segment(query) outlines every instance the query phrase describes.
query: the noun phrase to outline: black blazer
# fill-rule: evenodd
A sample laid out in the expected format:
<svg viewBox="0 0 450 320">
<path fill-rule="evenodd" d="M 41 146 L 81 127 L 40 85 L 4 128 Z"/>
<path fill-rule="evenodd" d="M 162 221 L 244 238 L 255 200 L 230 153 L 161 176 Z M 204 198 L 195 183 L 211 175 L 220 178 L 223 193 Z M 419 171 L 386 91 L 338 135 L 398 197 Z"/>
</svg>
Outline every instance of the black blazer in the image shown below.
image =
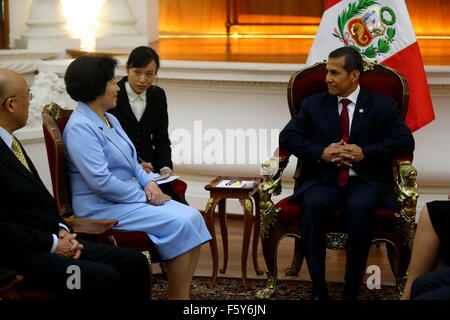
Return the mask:
<svg viewBox="0 0 450 320">
<path fill-rule="evenodd" d="M 147 162 L 151 162 L 155 172 L 159 172 L 160 169 L 167 166 L 173 170 L 173 165 L 171 159 L 171 144 L 168 133 L 168 123 L 167 102 L 164 90 L 157 86 L 152 86 L 147 90 L 146 95 L 147 102 L 145 110 L 140 121 L 138 122 L 131 108 L 125 87 L 125 84 L 128 78 L 126 76 L 118 82 L 120 89 L 116 107 L 108 111 L 117 117 L 122 127 L 134 145 L 140 158 Z"/>
<path fill-rule="evenodd" d="M 63 219 L 59 217 L 58 211 L 55 201 L 41 180 L 32 162 L 23 149 L 27 161 L 31 170 L 31 172 L 26 169 L 0 137 L 0 140 L 0 251 L 2 257 L 28 253 L 49 253 L 53 244 L 53 239 L 52 234 L 58 234 L 59 227 L 59 223 L 65 224 Z"/>
<path fill-rule="evenodd" d="M 352 121 L 350 136 L 350 143 L 361 147 L 365 156 L 364 160 L 353 165 L 353 170 L 369 184 L 378 190 L 388 208 L 396 209 L 399 205 L 395 197 L 393 181 L 392 162 L 395 157 L 401 154 L 414 152 L 414 140 L 410 130 L 401 118 L 395 101 L 386 96 L 366 91 L 361 87 Z M 322 93 L 305 98 L 298 114 L 290 120 L 280 134 L 279 143 L 281 147 L 302 159 L 301 186 L 294 192 L 293 199 L 297 198 L 307 189 L 317 184 L 335 181 L 339 170 L 336 165 L 324 162 L 320 158 L 323 151 L 330 143 L 341 141 L 339 116 L 336 96 L 326 93 Z"/>
</svg>

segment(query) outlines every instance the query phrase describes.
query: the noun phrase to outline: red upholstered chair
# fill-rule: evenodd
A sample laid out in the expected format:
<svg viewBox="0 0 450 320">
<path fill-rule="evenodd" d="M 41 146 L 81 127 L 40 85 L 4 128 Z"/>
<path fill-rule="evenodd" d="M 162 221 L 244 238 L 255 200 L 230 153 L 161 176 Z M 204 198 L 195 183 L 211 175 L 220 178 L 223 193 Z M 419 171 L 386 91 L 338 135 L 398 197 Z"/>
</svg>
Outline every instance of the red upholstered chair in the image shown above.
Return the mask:
<svg viewBox="0 0 450 320">
<path fill-rule="evenodd" d="M 266 288 L 259 290 L 256 294 L 257 298 L 267 299 L 273 296 L 276 291 L 277 273 L 277 248 L 281 239 L 288 236 L 295 237 L 294 257 L 291 265 L 285 269 L 285 274 L 295 276 L 299 273 L 304 257 L 301 251 L 301 238 L 299 222 L 299 216 L 301 212 L 301 206 L 287 202 L 289 198 L 285 198 L 274 205 L 270 196 L 281 194 L 281 180 L 283 171 L 287 166 L 290 155 L 287 151 L 279 149 L 271 160 L 263 164 L 263 181 L 260 186 L 261 198 L 261 235 L 264 258 L 267 266 L 267 274 L 268 278 Z M 382 209 L 376 211 L 375 227 L 372 243 L 385 242 L 387 249 L 388 257 L 396 282 L 398 292 L 400 296 L 406 278 L 406 274 L 411 252 L 410 248 L 414 234 L 415 212 L 418 195 L 416 181 L 417 171 L 412 165 L 413 154 L 404 154 L 393 161 L 393 177 L 392 181 L 402 208 L 398 211 Z M 397 103 L 400 113 L 404 119 L 408 107 L 409 95 L 409 88 L 406 80 L 399 72 L 382 65 L 366 66 L 371 69 L 366 71 L 360 81 L 361 86 L 370 91 L 377 92 L 392 97 Z M 327 91 L 325 63 L 318 63 L 301 70 L 292 75 L 288 87 L 288 100 L 290 113 L 292 117 L 298 113 L 304 98 L 314 94 Z M 327 234 L 327 249 L 345 249 L 347 235 L 343 231 L 341 220 L 341 212 L 337 211 L 332 215 Z M 301 167 L 301 160 L 299 158 L 294 176 L 295 183 L 294 189 L 298 188 L 302 182 Z"/>
<path fill-rule="evenodd" d="M 112 223 L 111 228 L 118 222 L 115 220 L 101 220 L 79 219 L 73 218 L 73 211 L 71 205 L 71 196 L 70 185 L 66 168 L 66 160 L 64 154 L 64 145 L 62 137 L 62 133 L 73 110 L 65 110 L 55 103 L 51 103 L 45 107 L 42 112 L 44 135 L 50 169 L 54 194 L 61 215 L 68 217 L 67 221 L 71 224 L 74 231 L 84 238 L 89 240 L 103 242 L 108 239 L 114 244 L 124 247 L 132 248 L 141 251 L 146 255 L 150 262 L 160 262 L 161 258 L 153 243 L 146 233 L 142 232 L 137 232 L 111 231 L 109 235 L 106 235 L 96 228 L 105 221 Z M 186 184 L 182 181 L 176 187 L 177 193 L 180 189 L 183 193 L 180 196 L 184 197 L 184 193 L 186 189 Z M 80 229 L 79 222 L 83 222 L 86 226 Z"/>
</svg>

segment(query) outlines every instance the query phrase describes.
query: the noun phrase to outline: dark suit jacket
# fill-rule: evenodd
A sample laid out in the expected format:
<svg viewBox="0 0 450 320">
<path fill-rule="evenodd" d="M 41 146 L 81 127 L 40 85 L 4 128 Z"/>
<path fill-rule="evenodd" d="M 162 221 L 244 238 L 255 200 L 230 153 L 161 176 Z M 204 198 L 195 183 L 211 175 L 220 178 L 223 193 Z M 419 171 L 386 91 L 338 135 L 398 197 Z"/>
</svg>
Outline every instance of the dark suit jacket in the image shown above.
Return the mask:
<svg viewBox="0 0 450 320">
<path fill-rule="evenodd" d="M 373 186 L 380 194 L 389 208 L 399 208 L 393 188 L 392 161 L 397 155 L 414 152 L 414 139 L 410 131 L 401 118 L 395 101 L 386 96 L 366 91 L 361 87 L 352 121 L 350 136 L 350 143 L 361 147 L 365 156 L 364 160 L 353 165 L 353 170 L 369 184 Z M 330 143 L 341 141 L 339 116 L 336 96 L 325 93 L 309 96 L 303 102 L 299 112 L 286 126 L 280 134 L 280 147 L 286 149 L 302 160 L 301 187 L 296 190 L 292 198 L 294 200 L 300 196 L 305 190 L 317 184 L 335 181 L 339 171 L 335 164 L 327 163 L 320 159 L 322 152 Z"/>
<path fill-rule="evenodd" d="M 53 244 L 53 239 L 52 234 L 58 234 L 59 223 L 65 223 L 59 216 L 55 201 L 42 182 L 33 164 L 24 151 L 25 156 L 32 172 L 28 171 L 16 157 L 4 141 L 0 137 L 0 255 L 2 257 L 11 257 L 16 254 L 33 253 L 49 253 Z"/>
<path fill-rule="evenodd" d="M 168 123 L 167 102 L 164 90 L 157 86 L 152 86 L 147 90 L 146 95 L 147 102 L 145 110 L 140 121 L 138 122 L 131 108 L 125 87 L 127 77 L 125 77 L 118 82 L 120 89 L 116 107 L 108 111 L 116 116 L 124 130 L 134 145 L 140 158 L 147 162 L 151 162 L 156 173 L 163 167 L 169 167 L 173 170 L 173 165 L 171 159 L 171 150 L 168 132 Z"/>
</svg>

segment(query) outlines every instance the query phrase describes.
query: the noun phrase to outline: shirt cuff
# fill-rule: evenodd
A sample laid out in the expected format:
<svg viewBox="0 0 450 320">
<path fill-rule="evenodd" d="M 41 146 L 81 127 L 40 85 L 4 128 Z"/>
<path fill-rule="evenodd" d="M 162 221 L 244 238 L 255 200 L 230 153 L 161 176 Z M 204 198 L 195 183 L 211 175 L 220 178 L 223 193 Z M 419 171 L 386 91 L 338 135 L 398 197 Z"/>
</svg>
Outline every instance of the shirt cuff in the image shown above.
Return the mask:
<svg viewBox="0 0 450 320">
<path fill-rule="evenodd" d="M 57 246 L 58 243 L 58 239 L 56 235 L 54 234 L 52 234 L 53 238 L 53 243 L 50 253 L 55 253 Z"/>
<path fill-rule="evenodd" d="M 61 223 L 59 223 L 59 227 L 65 229 L 70 235 L 70 231 L 67 226 Z"/>
<path fill-rule="evenodd" d="M 160 171 L 161 172 L 163 170 L 169 170 L 172 174 L 173 170 L 171 168 L 166 166 L 166 167 L 161 168 Z"/>
</svg>

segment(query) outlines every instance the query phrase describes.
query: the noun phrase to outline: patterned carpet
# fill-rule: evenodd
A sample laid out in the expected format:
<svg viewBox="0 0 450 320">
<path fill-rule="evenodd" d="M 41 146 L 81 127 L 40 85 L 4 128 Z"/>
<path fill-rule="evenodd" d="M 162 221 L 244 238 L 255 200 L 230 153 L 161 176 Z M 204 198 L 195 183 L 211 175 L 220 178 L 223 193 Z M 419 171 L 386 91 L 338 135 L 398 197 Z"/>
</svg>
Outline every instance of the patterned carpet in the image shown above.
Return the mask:
<svg viewBox="0 0 450 320">
<path fill-rule="evenodd" d="M 209 289 L 207 285 L 209 282 L 209 277 L 205 276 L 195 276 L 192 284 L 191 297 L 192 300 L 252 300 L 256 291 L 265 287 L 265 279 L 250 279 L 250 289 L 244 292 L 241 278 L 227 277 L 219 277 L 214 288 Z M 283 280 L 278 280 L 278 293 L 272 298 L 275 300 L 309 300 L 311 289 L 311 282 L 302 280 Z M 395 288 L 392 286 L 382 285 L 381 289 L 370 290 L 366 287 L 361 286 L 361 291 L 358 300 L 397 300 L 395 293 Z M 167 299 L 167 283 L 160 274 L 153 274 L 152 300 L 163 300 Z M 331 300 L 340 300 L 343 286 L 343 283 L 327 283 Z"/>
</svg>

